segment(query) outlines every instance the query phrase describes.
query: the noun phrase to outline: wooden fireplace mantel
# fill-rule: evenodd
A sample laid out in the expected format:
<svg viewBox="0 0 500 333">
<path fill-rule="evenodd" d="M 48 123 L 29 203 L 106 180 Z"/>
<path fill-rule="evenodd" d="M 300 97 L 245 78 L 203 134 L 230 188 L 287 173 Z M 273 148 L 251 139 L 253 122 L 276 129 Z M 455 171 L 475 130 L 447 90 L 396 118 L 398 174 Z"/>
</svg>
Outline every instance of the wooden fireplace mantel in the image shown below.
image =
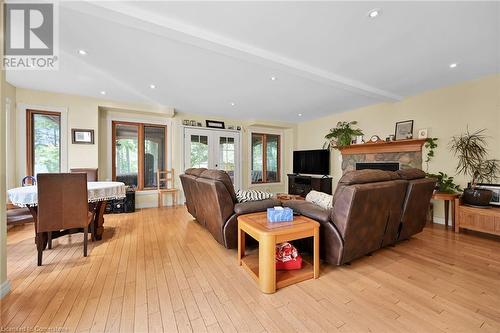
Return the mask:
<svg viewBox="0 0 500 333">
<path fill-rule="evenodd" d="M 374 143 L 354 144 L 350 145 L 340 149 L 341 155 L 369 154 L 386 153 L 411 152 L 422 152 L 422 147 L 426 141 L 426 139 L 409 139 L 407 140 L 401 140 L 388 142 L 382 141 Z"/>
</svg>

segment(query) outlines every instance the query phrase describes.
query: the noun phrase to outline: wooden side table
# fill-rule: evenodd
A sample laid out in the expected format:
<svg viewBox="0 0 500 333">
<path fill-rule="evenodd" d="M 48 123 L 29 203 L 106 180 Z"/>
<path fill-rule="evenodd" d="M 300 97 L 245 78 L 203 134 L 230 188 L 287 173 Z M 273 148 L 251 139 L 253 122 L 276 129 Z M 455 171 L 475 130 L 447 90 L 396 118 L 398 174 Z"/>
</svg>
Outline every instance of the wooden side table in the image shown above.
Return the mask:
<svg viewBox="0 0 500 333">
<path fill-rule="evenodd" d="M 267 293 L 274 293 L 277 288 L 281 288 L 305 280 L 319 277 L 319 223 L 313 220 L 303 216 L 294 216 L 294 221 L 290 222 L 268 223 L 266 212 L 257 213 L 242 215 L 238 217 L 238 261 L 240 266 L 242 266 L 249 272 L 259 285 L 262 292 Z M 303 258 L 302 265 L 302 269 L 298 270 L 280 271 L 276 271 L 275 252 L 275 246 L 280 243 L 299 239 L 308 237 L 314 237 L 313 261 L 312 265 Z M 245 234 L 248 234 L 259 242 L 259 248 L 258 253 L 245 255 Z"/>
<path fill-rule="evenodd" d="M 457 193 L 445 193 L 435 192 L 432 197 L 433 200 L 440 200 L 444 201 L 445 213 L 445 225 L 447 229 L 448 227 L 449 213 L 450 203 L 451 201 L 452 219 L 452 229 L 456 228 L 455 227 L 455 199 L 459 197 L 461 195 Z"/>
</svg>

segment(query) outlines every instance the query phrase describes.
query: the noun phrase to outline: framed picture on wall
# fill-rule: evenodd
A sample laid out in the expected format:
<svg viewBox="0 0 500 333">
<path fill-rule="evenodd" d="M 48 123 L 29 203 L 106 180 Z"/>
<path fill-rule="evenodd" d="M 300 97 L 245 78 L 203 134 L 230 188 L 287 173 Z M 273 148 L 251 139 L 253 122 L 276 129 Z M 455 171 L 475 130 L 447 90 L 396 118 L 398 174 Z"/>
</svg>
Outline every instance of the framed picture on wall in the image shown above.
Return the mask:
<svg viewBox="0 0 500 333">
<path fill-rule="evenodd" d="M 220 121 L 208 120 L 206 120 L 206 127 L 210 128 L 225 129 L 225 125 L 224 122 Z"/>
<path fill-rule="evenodd" d="M 94 144 L 94 130 L 92 129 L 72 129 L 72 143 L 75 144 Z"/>
<path fill-rule="evenodd" d="M 411 139 L 413 136 L 413 120 L 406 120 L 408 121 L 404 121 L 398 122 L 396 123 L 395 132 L 395 140 Z"/>
</svg>

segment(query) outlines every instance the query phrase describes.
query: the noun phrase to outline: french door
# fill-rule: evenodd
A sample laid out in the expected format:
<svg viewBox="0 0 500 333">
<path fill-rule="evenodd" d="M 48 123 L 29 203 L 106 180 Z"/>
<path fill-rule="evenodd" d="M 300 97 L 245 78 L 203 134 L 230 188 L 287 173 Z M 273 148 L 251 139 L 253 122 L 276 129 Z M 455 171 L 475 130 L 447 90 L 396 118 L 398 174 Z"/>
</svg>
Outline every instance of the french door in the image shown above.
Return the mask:
<svg viewBox="0 0 500 333">
<path fill-rule="evenodd" d="M 198 128 L 186 128 L 184 130 L 184 169 L 193 167 L 200 168 L 218 169 L 226 171 L 232 179 L 235 189 L 239 189 L 241 185 L 240 146 L 240 133 L 230 131 L 214 130 Z"/>
</svg>

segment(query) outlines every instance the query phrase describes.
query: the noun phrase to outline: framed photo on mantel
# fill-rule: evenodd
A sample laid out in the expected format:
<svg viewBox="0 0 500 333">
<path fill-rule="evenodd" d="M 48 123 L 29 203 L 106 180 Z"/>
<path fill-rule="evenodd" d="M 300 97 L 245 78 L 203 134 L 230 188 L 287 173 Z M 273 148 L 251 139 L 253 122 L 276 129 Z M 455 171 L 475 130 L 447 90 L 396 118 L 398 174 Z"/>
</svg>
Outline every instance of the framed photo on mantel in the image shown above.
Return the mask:
<svg viewBox="0 0 500 333">
<path fill-rule="evenodd" d="M 413 139 L 413 120 L 406 120 L 408 121 L 404 121 L 398 122 L 396 123 L 395 132 L 395 140 Z"/>
</svg>

